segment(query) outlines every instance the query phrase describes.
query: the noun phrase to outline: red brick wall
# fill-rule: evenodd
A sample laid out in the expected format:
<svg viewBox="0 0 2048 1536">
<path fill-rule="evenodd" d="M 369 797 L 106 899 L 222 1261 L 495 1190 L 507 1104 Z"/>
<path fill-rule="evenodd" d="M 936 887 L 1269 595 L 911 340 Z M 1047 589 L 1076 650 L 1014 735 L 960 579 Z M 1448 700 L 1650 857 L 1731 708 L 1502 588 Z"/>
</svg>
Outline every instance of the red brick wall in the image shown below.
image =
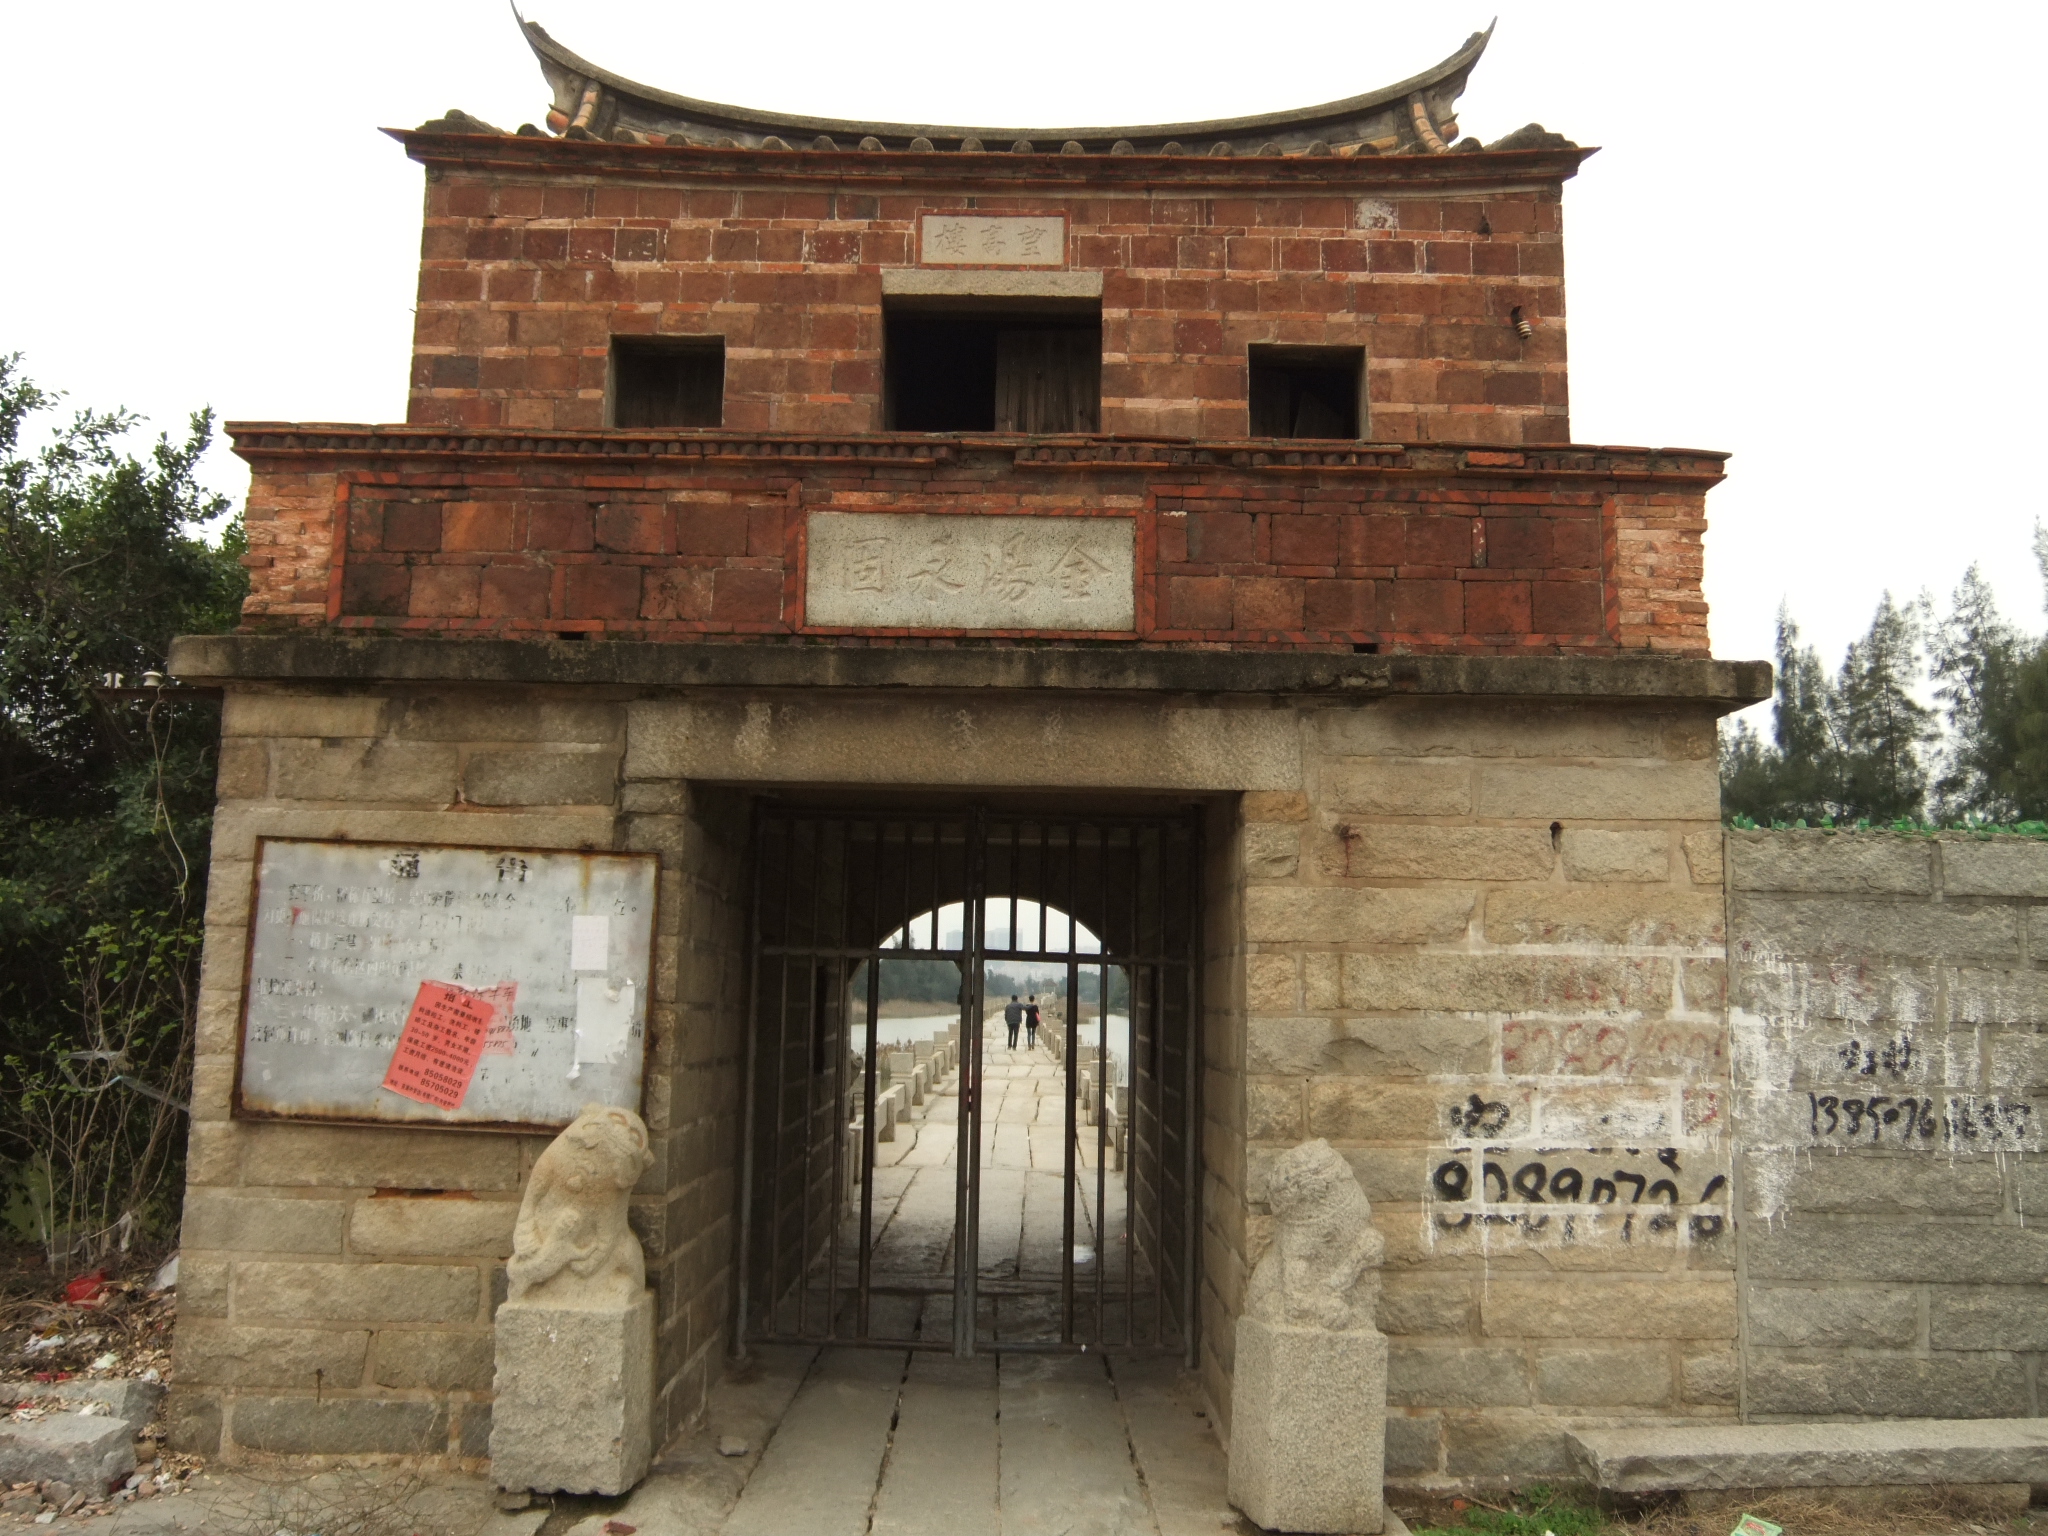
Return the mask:
<svg viewBox="0 0 2048 1536">
<path fill-rule="evenodd" d="M 1538 452 L 1424 447 L 1343 452 L 1284 450 L 1271 443 L 1189 445 L 1074 439 L 959 441 L 525 436 L 487 431 L 456 439 L 424 429 L 314 428 L 237 424 L 229 428 L 257 471 L 248 514 L 253 588 L 245 614 L 251 627 L 314 625 L 506 634 L 587 631 L 658 639 L 801 633 L 804 514 L 833 510 L 1135 515 L 1138 525 L 1138 643 L 1201 642 L 1248 648 L 1377 646 L 1418 651 L 1655 650 L 1706 655 L 1705 610 L 1697 589 L 1704 493 L 1720 477 L 1719 455 L 1574 448 Z M 870 640 L 929 642 L 933 634 L 875 631 Z"/>
<path fill-rule="evenodd" d="M 410 152 L 430 165 L 409 421 L 421 424 L 585 430 L 603 426 L 608 345 L 613 334 L 724 335 L 729 430 L 846 433 L 882 429 L 882 270 L 913 264 L 919 211 L 1064 213 L 1069 269 L 1103 274 L 1103 431 L 1232 439 L 1247 433 L 1247 346 L 1256 342 L 1363 346 L 1368 362 L 1367 438 L 1530 445 L 1569 441 L 1560 189 L 1578 154 L 1410 156 L 1380 161 L 1193 162 L 1150 185 L 1115 158 L 1018 157 L 1072 167 L 1067 186 L 1025 191 L 994 169 L 963 177 L 959 157 L 720 154 L 533 140 L 454 141 L 408 136 Z M 1511 323 L 1517 306 L 1535 329 L 1525 341 Z"/>
</svg>

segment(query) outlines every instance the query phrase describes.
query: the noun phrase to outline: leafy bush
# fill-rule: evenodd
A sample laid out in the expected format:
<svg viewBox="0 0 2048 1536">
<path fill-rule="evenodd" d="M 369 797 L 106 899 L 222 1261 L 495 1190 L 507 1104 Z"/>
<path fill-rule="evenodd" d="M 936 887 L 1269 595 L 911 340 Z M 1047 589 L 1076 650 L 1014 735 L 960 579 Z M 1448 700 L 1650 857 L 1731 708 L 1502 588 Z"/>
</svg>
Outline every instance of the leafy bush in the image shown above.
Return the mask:
<svg viewBox="0 0 2048 1536">
<path fill-rule="evenodd" d="M 53 1263 L 89 1258 L 136 1233 L 174 1225 L 194 1022 L 218 721 L 210 703 L 132 686 L 162 664 L 172 635 L 231 628 L 246 588 L 239 523 L 209 544 L 200 529 L 226 512 L 226 501 L 199 486 L 194 472 L 211 439 L 211 414 L 195 414 L 182 441 L 163 437 L 140 459 L 122 446 L 137 420 L 127 412 L 81 412 L 49 429 L 39 449 L 23 449 L 24 428 L 58 402 L 20 374 L 18 357 L 0 357 L 0 1187 L 6 1220 L 48 1244 Z M 96 684 L 120 673 L 137 698 Z"/>
</svg>

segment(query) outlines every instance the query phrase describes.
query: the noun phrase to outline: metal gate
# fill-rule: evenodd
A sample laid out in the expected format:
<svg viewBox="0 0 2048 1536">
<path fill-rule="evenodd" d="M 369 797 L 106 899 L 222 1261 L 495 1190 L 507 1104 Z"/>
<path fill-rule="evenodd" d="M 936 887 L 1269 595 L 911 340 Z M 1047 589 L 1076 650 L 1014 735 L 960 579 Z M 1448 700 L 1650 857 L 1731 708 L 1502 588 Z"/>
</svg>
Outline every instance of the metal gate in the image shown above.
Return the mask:
<svg viewBox="0 0 2048 1536">
<path fill-rule="evenodd" d="M 1153 1349 L 1194 1357 L 1197 1298 L 1201 846 L 1197 816 L 1050 817 L 976 809 L 940 814 L 822 811 L 767 805 L 756 812 L 737 1304 L 745 1339 L 891 1345 L 971 1354 L 991 1350 Z M 1046 979 L 1037 1045 L 1009 1046 L 1002 999 L 984 997 L 987 967 Z M 921 1018 L 903 992 L 939 993 Z"/>
</svg>

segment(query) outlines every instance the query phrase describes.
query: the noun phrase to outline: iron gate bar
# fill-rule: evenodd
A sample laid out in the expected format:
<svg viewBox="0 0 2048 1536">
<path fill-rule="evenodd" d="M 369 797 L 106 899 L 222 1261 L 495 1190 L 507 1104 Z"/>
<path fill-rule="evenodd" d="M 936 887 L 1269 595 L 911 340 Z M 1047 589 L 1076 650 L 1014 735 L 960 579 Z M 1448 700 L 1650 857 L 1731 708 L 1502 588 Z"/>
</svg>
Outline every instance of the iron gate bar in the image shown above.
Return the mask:
<svg viewBox="0 0 2048 1536">
<path fill-rule="evenodd" d="M 1112 1112 L 1123 1140 L 1123 1344 L 1166 1345 L 1169 1280 L 1179 1280 L 1178 1332 L 1187 1358 L 1195 1359 L 1199 1184 L 1195 1181 L 1201 1049 L 1202 834 L 1198 813 L 1178 817 L 997 815 L 981 807 L 933 815 L 774 808 L 754 814 L 757 875 L 749 911 L 748 1034 L 737 1288 L 742 1335 L 765 1326 L 769 1338 L 791 1337 L 784 1325 L 789 1215 L 795 1214 L 795 1334 L 811 1343 L 843 1340 L 840 1224 L 847 1216 L 849 1074 L 853 972 L 866 963 L 865 1050 L 861 1073 L 856 1341 L 937 1350 L 938 1339 L 872 1341 L 872 1296 L 900 1290 L 876 1281 L 874 1224 L 881 962 L 894 959 L 952 960 L 960 972 L 960 1101 L 953 1241 L 954 1351 L 1072 1349 L 1076 1343 L 1079 1034 L 1081 970 L 1094 969 L 1097 982 L 1094 1342 L 1110 1343 L 1108 1164 Z M 1029 1248 L 1019 1249 L 1015 1281 L 980 1278 L 980 1199 L 989 1121 L 985 1055 L 989 962 L 1064 963 L 1066 1002 L 1062 1106 L 1071 1133 L 1063 1138 L 1059 1342 L 1005 1339 L 993 1312 L 986 1346 L 981 1337 L 980 1298 L 1044 1293 L 1027 1279 Z M 854 857 L 870 857 L 871 929 L 886 922 L 880 900 L 894 846 L 902 849 L 904 906 L 898 927 L 854 945 Z M 790 1055 L 803 1054 L 801 1179 L 793 1213 L 783 1209 L 791 1106 Z M 1128 1111 L 1118 1113 L 1109 1036 L 1114 979 L 1127 976 Z M 772 1148 L 762 1146 L 761 1002 L 772 992 L 777 1006 Z M 831 1070 L 829 1188 L 815 1200 L 820 1070 Z M 1087 872 L 1098 893 L 1093 954 L 1081 954 L 1078 883 Z M 1059 950 L 1048 944 L 1056 855 L 1065 860 L 1066 934 Z M 940 920 L 950 877 L 960 893 L 961 948 L 944 948 Z M 773 1230 L 761 1244 L 758 1155 L 773 1152 L 766 1209 Z M 826 1266 L 822 1328 L 814 1325 L 810 1278 L 821 1246 Z M 1150 1325 L 1138 1319 L 1138 1246 L 1146 1248 Z M 1003 884 L 1004 944 L 992 945 L 990 896 Z M 756 1250 L 767 1248 L 766 1293 L 757 1304 Z M 1019 931 L 1026 901 L 1034 907 L 1034 944 Z M 1167 1018 L 1178 1020 L 1179 1063 L 1167 1048 Z M 805 943 L 790 929 L 801 904 L 809 907 Z M 837 886 L 838 914 L 825 919 L 826 880 Z M 929 876 L 931 902 L 915 913 L 920 874 Z M 1110 917 L 1120 907 L 1129 923 L 1120 948 Z M 1175 946 L 1173 910 L 1183 892 L 1188 901 Z M 779 893 L 764 861 L 781 854 Z M 791 1009 L 790 985 L 805 982 L 801 1008 Z M 783 920 L 772 939 L 764 924 L 778 906 Z M 823 1235 L 814 1230 L 820 1209 L 833 1213 Z M 800 870 L 810 877 L 808 904 L 796 884 Z M 778 961 L 772 988 L 761 968 Z M 1179 1162 L 1178 1190 L 1166 1171 Z"/>
</svg>

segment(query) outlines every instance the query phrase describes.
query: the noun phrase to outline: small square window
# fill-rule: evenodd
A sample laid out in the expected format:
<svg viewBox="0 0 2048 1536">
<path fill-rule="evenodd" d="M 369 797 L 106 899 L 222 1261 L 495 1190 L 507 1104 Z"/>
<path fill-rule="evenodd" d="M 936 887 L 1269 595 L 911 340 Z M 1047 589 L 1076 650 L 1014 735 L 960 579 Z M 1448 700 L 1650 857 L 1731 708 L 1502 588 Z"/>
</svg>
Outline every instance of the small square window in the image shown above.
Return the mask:
<svg viewBox="0 0 2048 1536">
<path fill-rule="evenodd" d="M 1088 305 L 994 305 L 935 309 L 905 303 L 885 308 L 885 429 L 909 432 L 1091 433 L 1098 430 L 1100 413 L 1101 325 L 1099 307 Z"/>
<path fill-rule="evenodd" d="M 1357 439 L 1362 431 L 1361 388 L 1364 360 L 1363 348 L 1253 345 L 1249 350 L 1249 399 L 1250 435 L 1259 438 Z"/>
<path fill-rule="evenodd" d="M 715 428 L 722 425 L 724 357 L 723 337 L 699 338 L 613 338 L 611 365 L 612 425 L 621 428 Z"/>
</svg>

